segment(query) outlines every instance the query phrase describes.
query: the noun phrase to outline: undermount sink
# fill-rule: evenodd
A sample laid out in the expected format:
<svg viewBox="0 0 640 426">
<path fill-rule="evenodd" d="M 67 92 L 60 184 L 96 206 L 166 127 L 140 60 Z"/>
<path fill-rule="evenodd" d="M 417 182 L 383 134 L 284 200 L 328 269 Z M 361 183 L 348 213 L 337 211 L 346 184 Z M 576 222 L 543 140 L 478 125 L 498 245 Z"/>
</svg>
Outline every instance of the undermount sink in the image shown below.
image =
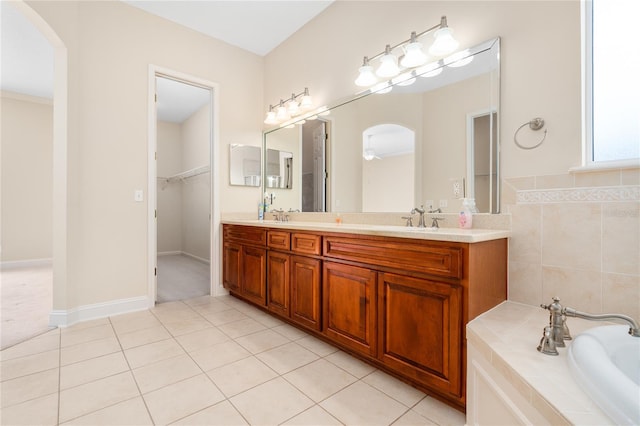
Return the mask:
<svg viewBox="0 0 640 426">
<path fill-rule="evenodd" d="M 596 327 L 588 330 L 575 337 L 568 350 L 568 361 L 571 373 L 576 381 L 592 400 L 613 420 L 619 425 L 640 425 L 640 338 L 629 335 L 629 327 L 622 325 Z"/>
</svg>

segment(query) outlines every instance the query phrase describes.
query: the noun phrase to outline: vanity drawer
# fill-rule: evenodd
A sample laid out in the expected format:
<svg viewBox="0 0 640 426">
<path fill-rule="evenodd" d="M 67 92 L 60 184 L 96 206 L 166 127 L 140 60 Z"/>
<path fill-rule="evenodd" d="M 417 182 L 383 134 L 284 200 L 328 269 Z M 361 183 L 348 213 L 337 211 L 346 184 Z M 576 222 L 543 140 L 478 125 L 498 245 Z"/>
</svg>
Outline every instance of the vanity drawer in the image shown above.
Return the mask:
<svg viewBox="0 0 640 426">
<path fill-rule="evenodd" d="M 223 225 L 223 237 L 225 241 L 233 241 L 262 246 L 266 246 L 267 237 L 267 233 L 266 229 L 258 227 L 234 225 Z"/>
<path fill-rule="evenodd" d="M 267 246 L 270 248 L 285 250 L 290 250 L 290 242 L 291 240 L 289 232 L 279 231 L 273 231 L 269 230 L 267 234 Z"/>
<path fill-rule="evenodd" d="M 460 279 L 463 275 L 463 247 L 448 244 L 442 245 L 433 243 L 398 241 L 393 239 L 375 238 L 325 236 L 323 252 L 324 256 L 382 266 L 430 274 L 444 277 Z"/>
<path fill-rule="evenodd" d="M 291 240 L 291 250 L 297 253 L 315 255 L 320 255 L 322 250 L 322 237 L 318 235 L 303 233 L 292 233 Z"/>
</svg>

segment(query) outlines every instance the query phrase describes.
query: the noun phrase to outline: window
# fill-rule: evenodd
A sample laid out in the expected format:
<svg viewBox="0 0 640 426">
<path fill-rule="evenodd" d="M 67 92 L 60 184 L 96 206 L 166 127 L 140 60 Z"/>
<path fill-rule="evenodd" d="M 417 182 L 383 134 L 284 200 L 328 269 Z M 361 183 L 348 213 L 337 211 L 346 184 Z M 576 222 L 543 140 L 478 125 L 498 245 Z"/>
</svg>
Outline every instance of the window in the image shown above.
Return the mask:
<svg viewBox="0 0 640 426">
<path fill-rule="evenodd" d="M 586 92 L 586 166 L 614 162 L 626 162 L 637 161 L 640 156 L 640 27 L 638 20 L 640 13 L 640 0 L 590 0 L 585 2 Z"/>
</svg>

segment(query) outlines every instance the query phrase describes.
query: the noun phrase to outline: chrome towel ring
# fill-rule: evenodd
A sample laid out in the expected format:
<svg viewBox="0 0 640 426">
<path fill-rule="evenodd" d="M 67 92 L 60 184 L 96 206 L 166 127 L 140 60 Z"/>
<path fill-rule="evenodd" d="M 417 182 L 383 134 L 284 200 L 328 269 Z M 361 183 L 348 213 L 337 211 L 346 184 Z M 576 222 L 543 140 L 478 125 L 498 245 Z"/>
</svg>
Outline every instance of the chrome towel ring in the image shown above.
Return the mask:
<svg viewBox="0 0 640 426">
<path fill-rule="evenodd" d="M 527 150 L 533 149 L 539 147 L 543 143 L 546 138 L 547 132 L 545 128 L 543 138 L 538 143 L 532 146 L 524 146 L 519 143 L 517 139 L 517 135 L 522 128 L 528 125 L 531 130 L 536 131 L 541 130 L 544 126 L 544 119 L 537 117 L 528 122 L 524 123 L 518 128 L 514 134 L 514 142 L 519 148 Z"/>
</svg>

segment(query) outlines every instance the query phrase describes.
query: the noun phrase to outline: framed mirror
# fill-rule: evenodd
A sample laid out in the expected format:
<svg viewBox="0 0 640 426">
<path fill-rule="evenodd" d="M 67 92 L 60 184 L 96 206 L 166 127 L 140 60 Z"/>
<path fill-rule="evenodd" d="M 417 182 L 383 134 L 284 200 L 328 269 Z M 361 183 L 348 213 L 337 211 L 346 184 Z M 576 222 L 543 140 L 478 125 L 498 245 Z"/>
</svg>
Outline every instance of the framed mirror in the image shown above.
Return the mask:
<svg viewBox="0 0 640 426">
<path fill-rule="evenodd" d="M 499 213 L 499 134 L 498 130 L 500 89 L 500 41 L 497 37 L 469 49 L 456 59 L 446 58 L 410 79 L 363 92 L 328 109 L 328 114 L 295 126 L 270 130 L 264 133 L 264 149 L 286 150 L 301 159 L 299 167 L 291 170 L 292 189 L 286 196 L 278 195 L 279 188 L 273 188 L 276 198 L 275 208 L 333 212 L 407 212 L 421 205 L 431 209 L 441 208 L 445 213 L 458 213 L 463 197 L 475 198 L 480 213 Z"/>
<path fill-rule="evenodd" d="M 260 147 L 238 144 L 230 144 L 229 162 L 230 180 L 230 185 L 241 186 L 247 186 L 260 187 L 262 178 L 261 159 L 261 155 L 262 151 Z"/>
</svg>

